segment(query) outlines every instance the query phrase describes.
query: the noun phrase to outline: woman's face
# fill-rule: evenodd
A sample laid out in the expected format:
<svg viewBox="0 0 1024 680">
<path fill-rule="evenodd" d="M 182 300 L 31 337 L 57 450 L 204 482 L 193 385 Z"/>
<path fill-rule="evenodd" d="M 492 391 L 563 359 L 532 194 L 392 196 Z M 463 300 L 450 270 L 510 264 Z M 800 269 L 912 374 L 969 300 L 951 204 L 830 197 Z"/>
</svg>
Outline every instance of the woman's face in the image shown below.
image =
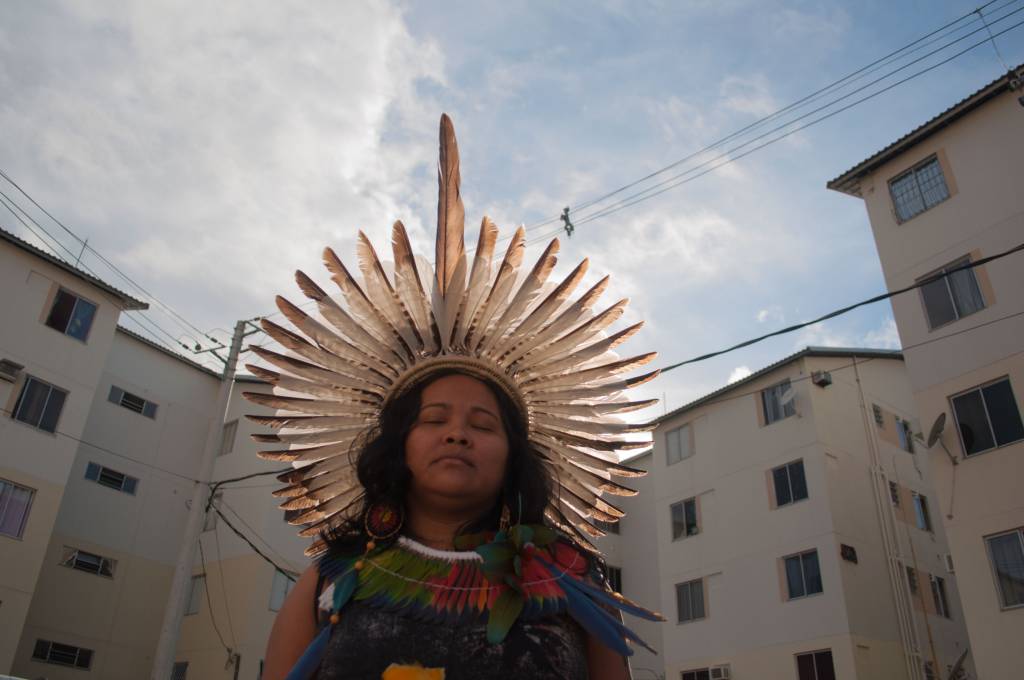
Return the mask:
<svg viewBox="0 0 1024 680">
<path fill-rule="evenodd" d="M 410 493 L 415 503 L 449 511 L 463 509 L 468 513 L 483 512 L 493 504 L 503 483 L 509 447 L 497 400 L 489 388 L 477 379 L 462 375 L 449 375 L 440 378 L 426 386 L 422 393 L 419 414 L 405 441 L 406 463 L 412 475 Z"/>
</svg>

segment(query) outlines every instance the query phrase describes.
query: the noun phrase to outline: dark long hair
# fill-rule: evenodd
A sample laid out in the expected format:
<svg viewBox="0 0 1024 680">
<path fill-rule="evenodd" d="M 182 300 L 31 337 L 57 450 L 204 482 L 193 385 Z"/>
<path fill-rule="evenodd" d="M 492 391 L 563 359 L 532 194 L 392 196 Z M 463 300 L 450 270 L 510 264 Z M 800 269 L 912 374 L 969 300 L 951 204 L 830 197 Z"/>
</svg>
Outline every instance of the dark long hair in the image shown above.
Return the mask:
<svg viewBox="0 0 1024 680">
<path fill-rule="evenodd" d="M 331 551 L 337 554 L 348 554 L 361 552 L 367 539 L 363 519 L 367 509 L 375 504 L 384 503 L 403 510 L 411 481 L 411 473 L 405 461 L 405 441 L 418 417 L 423 390 L 434 381 L 448 375 L 461 374 L 458 370 L 440 371 L 389 403 L 382 411 L 377 422 L 356 440 L 351 451 L 358 479 L 364 491 L 344 514 L 346 518 L 323 536 Z M 508 455 L 502 488 L 493 506 L 481 515 L 467 522 L 460 530 L 460 534 L 498 529 L 503 506 L 508 505 L 513 523 L 543 523 L 545 510 L 552 496 L 552 486 L 540 452 L 534 450 L 529 441 L 526 422 L 509 396 L 490 381 L 471 376 L 481 381 L 495 396 L 508 442 Z"/>
</svg>

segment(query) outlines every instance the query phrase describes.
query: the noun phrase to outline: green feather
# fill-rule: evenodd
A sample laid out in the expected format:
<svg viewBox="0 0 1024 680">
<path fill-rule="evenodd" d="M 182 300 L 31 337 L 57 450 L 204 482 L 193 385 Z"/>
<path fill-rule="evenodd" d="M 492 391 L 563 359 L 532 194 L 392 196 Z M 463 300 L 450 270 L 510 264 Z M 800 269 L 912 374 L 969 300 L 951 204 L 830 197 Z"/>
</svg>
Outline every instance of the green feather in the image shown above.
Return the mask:
<svg viewBox="0 0 1024 680">
<path fill-rule="evenodd" d="M 489 643 L 495 644 L 502 641 L 524 608 L 524 598 L 511 589 L 506 589 L 497 599 L 494 605 L 489 611 L 487 627 L 487 639 Z"/>
</svg>

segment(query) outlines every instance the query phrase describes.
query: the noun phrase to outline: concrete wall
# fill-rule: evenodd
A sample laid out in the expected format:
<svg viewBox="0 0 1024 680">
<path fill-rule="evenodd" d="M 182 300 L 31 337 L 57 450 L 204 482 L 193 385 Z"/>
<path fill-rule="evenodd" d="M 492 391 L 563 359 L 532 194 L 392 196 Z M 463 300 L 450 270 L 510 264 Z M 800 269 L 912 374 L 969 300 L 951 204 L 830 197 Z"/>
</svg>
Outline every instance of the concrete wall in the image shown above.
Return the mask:
<svg viewBox="0 0 1024 680">
<path fill-rule="evenodd" d="M 44 639 L 93 649 L 92 671 L 97 677 L 126 679 L 145 677 L 150 669 L 173 570 L 188 511 L 186 503 L 194 483 L 208 426 L 217 419 L 212 412 L 219 380 L 124 333 L 118 332 L 97 383 L 87 419 L 75 456 L 42 564 L 14 664 L 15 672 L 29 677 L 80 677 L 81 671 L 32 660 L 34 641 Z M 117 560 L 113 578 L 86 573 L 59 565 L 65 545 Z M 135 494 L 128 494 L 85 479 L 86 466 L 90 461 L 139 479 Z M 106 400 L 112 384 L 157 404 L 156 418 L 149 418 Z"/>
<path fill-rule="evenodd" d="M 8 359 L 25 366 L 16 383 L 0 381 L 0 469 L 0 478 L 30 488 L 35 492 L 23 538 L 0 537 L 0 601 L 0 673 L 10 670 L 13 654 L 46 549 L 77 446 L 75 438 L 81 438 L 93 396 L 112 341 L 120 309 L 117 300 L 103 290 L 4 240 L 0 245 L 0 318 L 4 319 L 0 335 L 0 359 Z M 28 374 L 68 391 L 55 433 L 44 432 L 12 418 L 12 410 Z M 44 325 L 57 291 L 61 287 L 98 305 L 88 338 L 83 342 Z"/>
<path fill-rule="evenodd" d="M 1024 232 L 1024 194 L 1020 191 L 1024 140 L 1019 133 L 1024 117 L 1015 92 L 1005 92 L 911 149 L 890 160 L 862 182 L 864 198 L 887 284 L 890 289 L 905 285 L 966 254 L 977 260 L 1018 245 Z M 1024 608 L 1002 609 L 983 537 L 1024 526 L 1024 498 L 1018 481 L 1024 477 L 1024 443 L 1019 442 L 968 458 L 954 468 L 940 445 L 929 452 L 943 520 L 953 556 L 978 673 L 981 678 L 1012 677 L 1024 664 L 1024 647 L 1018 644 L 1020 630 L 1024 629 Z M 959 392 L 1008 375 L 1020 411 L 1024 411 L 1024 315 L 1024 267 L 1019 253 L 977 268 L 976 276 L 987 306 L 979 312 L 930 331 L 919 292 L 895 297 L 893 307 L 924 432 L 944 412 L 948 422 L 941 441 L 960 460 L 963 454 L 949 399 Z M 952 197 L 902 224 L 894 220 L 887 184 L 891 178 L 935 153 L 940 159 Z"/>
<path fill-rule="evenodd" d="M 897 619 L 897 599 L 879 522 L 892 520 L 888 507 L 887 475 L 906 476 L 913 487 L 933 497 L 928 474 L 910 454 L 886 442 L 876 447 L 883 470 L 877 470 L 868 448 L 875 445 L 874 422 L 861 406 L 861 389 L 868 404 L 883 403 L 888 411 L 913 421 L 914 404 L 902 362 L 894 359 L 860 359 L 855 373 L 852 358 L 804 356 L 661 423 L 656 433 L 653 471 L 662 604 L 671 622 L 664 627 L 665 670 L 670 678 L 682 671 L 729 663 L 734 677 L 795 677 L 795 654 L 831 648 L 838 678 L 908 677 L 908 665 Z M 780 558 L 816 548 L 823 582 L 823 593 L 788 601 Z M 916 611 L 904 600 L 912 628 L 931 629 L 940 664 L 956 657 L 965 644 L 962 616 L 950 620 Z M 809 498 L 776 508 L 769 471 L 797 459 L 803 460 Z M 760 411 L 760 391 L 789 377 L 795 394 L 796 415 L 765 426 Z M 919 546 L 918 558 L 933 574 L 945 548 L 943 532 L 910 531 L 904 522 L 896 559 L 910 554 L 909 541 Z M 705 577 L 706 619 L 679 624 L 677 620 L 674 584 Z M 669 504 L 691 497 L 699 498 L 701 532 L 695 536 L 671 540 Z M 696 455 L 669 467 L 664 463 L 665 433 L 687 422 L 693 429 Z M 809 376 L 818 370 L 829 370 L 833 381 L 827 388 L 815 387 Z M 857 564 L 841 559 L 841 544 L 852 546 L 857 552 Z M 954 579 L 943 571 L 951 604 L 957 602 Z M 931 649 L 923 632 L 919 658 Z"/>
</svg>

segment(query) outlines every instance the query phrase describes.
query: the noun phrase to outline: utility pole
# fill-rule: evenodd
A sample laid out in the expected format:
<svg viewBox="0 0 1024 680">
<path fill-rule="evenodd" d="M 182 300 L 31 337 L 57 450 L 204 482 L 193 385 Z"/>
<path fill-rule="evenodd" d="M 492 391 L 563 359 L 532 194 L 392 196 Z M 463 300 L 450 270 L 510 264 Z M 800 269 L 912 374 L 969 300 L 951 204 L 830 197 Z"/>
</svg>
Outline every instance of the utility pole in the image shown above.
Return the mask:
<svg viewBox="0 0 1024 680">
<path fill-rule="evenodd" d="M 170 680 L 179 633 L 187 598 L 189 594 L 196 547 L 204 523 L 211 480 L 233 383 L 236 365 L 243 338 L 257 330 L 246 331 L 249 320 L 241 320 L 236 323 L 228 356 L 225 362 L 213 418 L 207 436 L 200 469 L 199 481 L 194 485 L 189 514 L 176 563 L 150 678 L 154 680 Z"/>
</svg>

